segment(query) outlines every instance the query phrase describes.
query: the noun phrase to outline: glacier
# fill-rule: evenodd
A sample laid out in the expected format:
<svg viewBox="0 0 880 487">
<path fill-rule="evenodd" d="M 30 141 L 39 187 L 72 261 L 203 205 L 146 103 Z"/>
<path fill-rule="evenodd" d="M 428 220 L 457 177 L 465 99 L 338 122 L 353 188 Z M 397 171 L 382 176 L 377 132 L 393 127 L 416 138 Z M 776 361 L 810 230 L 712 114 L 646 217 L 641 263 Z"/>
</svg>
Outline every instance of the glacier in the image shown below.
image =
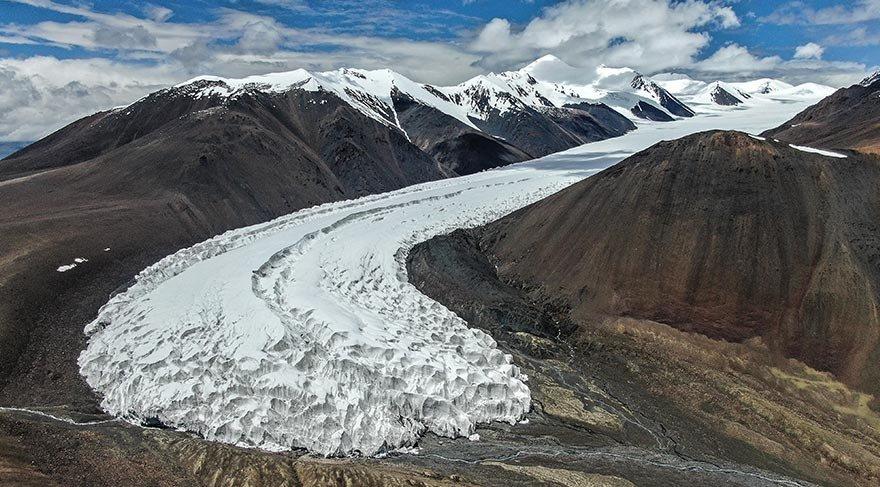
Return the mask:
<svg viewBox="0 0 880 487">
<path fill-rule="evenodd" d="M 140 272 L 131 288 L 112 297 L 86 329 L 88 344 L 79 359 L 80 373 L 102 397 L 101 406 L 108 412 L 136 424 L 152 420 L 217 441 L 277 451 L 302 448 L 321 455 L 371 455 L 416 444 L 423 433 L 476 438 L 476 425 L 498 420 L 514 424 L 524 418 L 531 405 L 527 378 L 488 334 L 471 327 L 448 309 L 423 295 L 406 280 L 405 258 L 412 245 L 453 229 L 480 225 L 541 199 L 659 141 L 710 129 L 735 129 L 753 133 L 780 124 L 818 99 L 799 94 L 790 99 L 753 97 L 745 110 L 699 107 L 697 117 L 668 123 L 638 122 L 638 129 L 624 136 L 590 144 L 544 158 L 467 176 L 408 187 L 397 191 L 305 209 L 262 224 L 233 230 L 171 255 Z"/>
</svg>

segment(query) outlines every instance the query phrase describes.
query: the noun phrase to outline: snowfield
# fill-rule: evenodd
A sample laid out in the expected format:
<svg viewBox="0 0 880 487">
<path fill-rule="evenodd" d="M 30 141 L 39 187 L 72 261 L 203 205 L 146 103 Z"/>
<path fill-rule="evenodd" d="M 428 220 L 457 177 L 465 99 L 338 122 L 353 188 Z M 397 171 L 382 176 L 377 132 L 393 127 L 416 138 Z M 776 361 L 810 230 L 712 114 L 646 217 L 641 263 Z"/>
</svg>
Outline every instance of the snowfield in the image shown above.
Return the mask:
<svg viewBox="0 0 880 487">
<path fill-rule="evenodd" d="M 703 108 L 695 118 L 666 123 L 640 122 L 638 130 L 618 138 L 590 144 L 538 160 L 463 177 L 419 185 L 384 194 L 309 208 L 263 224 L 234 230 L 173 254 L 141 272 L 132 288 L 113 297 L 86 328 L 90 343 L 78 361 L 88 383 L 103 396 L 102 407 L 134 423 L 151 419 L 219 441 L 272 450 L 304 448 L 319 454 L 371 454 L 414 444 L 425 431 L 447 436 L 471 436 L 478 423 L 521 420 L 531 407 L 527 379 L 486 333 L 468 327 L 462 319 L 406 282 L 405 255 L 414 244 L 453 229 L 480 225 L 549 195 L 659 141 L 709 129 L 735 129 L 755 133 L 784 122 L 818 98 L 795 97 L 790 99 L 751 99 L 746 109 Z"/>
</svg>

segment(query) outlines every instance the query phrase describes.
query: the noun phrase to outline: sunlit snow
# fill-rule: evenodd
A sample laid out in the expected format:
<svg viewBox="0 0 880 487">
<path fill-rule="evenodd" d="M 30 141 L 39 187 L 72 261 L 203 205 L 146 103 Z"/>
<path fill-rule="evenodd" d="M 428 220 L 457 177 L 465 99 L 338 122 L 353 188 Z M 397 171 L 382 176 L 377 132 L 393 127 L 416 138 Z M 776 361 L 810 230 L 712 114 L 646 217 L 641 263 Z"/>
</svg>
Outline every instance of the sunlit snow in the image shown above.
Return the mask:
<svg viewBox="0 0 880 487">
<path fill-rule="evenodd" d="M 75 268 L 80 264 L 87 262 L 89 260 L 81 257 L 77 257 L 79 258 L 75 258 L 73 263 L 62 265 L 56 268 L 56 272 L 66 272 Z"/>
<path fill-rule="evenodd" d="M 846 155 L 826 150 L 792 144 L 788 144 L 793 148 L 805 152 L 818 154 L 829 157 L 840 158 L 847 158 Z"/>
</svg>

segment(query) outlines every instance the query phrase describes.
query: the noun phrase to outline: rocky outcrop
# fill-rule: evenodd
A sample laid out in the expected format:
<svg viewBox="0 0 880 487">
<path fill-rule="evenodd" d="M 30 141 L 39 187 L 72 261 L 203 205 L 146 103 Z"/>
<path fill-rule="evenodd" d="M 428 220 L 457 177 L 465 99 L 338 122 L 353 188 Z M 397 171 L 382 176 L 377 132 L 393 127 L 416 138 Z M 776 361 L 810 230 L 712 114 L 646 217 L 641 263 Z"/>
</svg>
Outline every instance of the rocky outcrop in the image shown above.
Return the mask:
<svg viewBox="0 0 880 487">
<path fill-rule="evenodd" d="M 660 86 L 652 80 L 641 75 L 637 75 L 632 80 L 631 85 L 634 89 L 646 91 L 654 99 L 664 108 L 672 114 L 681 117 L 693 117 L 696 113 L 668 91 Z"/>
<path fill-rule="evenodd" d="M 716 85 L 710 93 L 711 100 L 716 104 L 724 106 L 734 106 L 742 104 L 743 101 L 723 88 L 719 85 Z"/>
<path fill-rule="evenodd" d="M 534 157 L 519 148 L 507 142 L 502 138 L 493 136 L 469 126 L 437 109 L 421 103 L 399 90 L 395 90 L 391 94 L 398 121 L 412 143 L 436 159 L 444 169 L 462 175 L 526 160 Z"/>
<path fill-rule="evenodd" d="M 474 119 L 473 122 L 484 132 L 500 137 L 534 157 L 539 157 L 587 143 L 622 135 L 630 129 L 622 130 L 615 127 L 626 126 L 627 121 L 624 116 L 610 110 L 595 109 L 593 113 L 576 108 L 536 107 L 523 106 L 501 112 L 495 108 L 488 111 L 485 119 Z"/>
<path fill-rule="evenodd" d="M 610 134 L 623 134 L 636 128 L 635 124 L 626 117 L 604 103 L 582 102 L 578 103 L 565 105 L 566 108 L 571 108 L 583 111 L 589 114 L 595 119 L 601 123 Z"/>
<path fill-rule="evenodd" d="M 662 122 L 669 122 L 674 121 L 674 118 L 670 116 L 666 113 L 652 105 L 643 101 L 639 101 L 631 110 L 636 117 L 648 120 Z"/>
</svg>

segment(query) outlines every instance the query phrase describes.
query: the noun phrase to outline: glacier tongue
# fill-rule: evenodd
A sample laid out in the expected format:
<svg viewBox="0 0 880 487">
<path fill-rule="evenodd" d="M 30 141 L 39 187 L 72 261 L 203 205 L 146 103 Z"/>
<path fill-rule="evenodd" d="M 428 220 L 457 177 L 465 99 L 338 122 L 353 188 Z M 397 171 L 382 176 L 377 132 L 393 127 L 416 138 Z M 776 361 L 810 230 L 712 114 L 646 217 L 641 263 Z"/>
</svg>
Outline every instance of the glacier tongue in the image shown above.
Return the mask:
<svg viewBox="0 0 880 487">
<path fill-rule="evenodd" d="M 369 454 L 414 443 L 425 430 L 447 436 L 472 435 L 477 423 L 520 420 L 531 406 L 524 376 L 488 335 L 471 327 L 447 309 L 418 292 L 405 280 L 405 251 L 416 242 L 457 227 L 480 224 L 562 188 L 564 179 L 524 185 L 514 197 L 499 196 L 463 212 L 468 202 L 449 203 L 464 192 L 474 196 L 500 185 L 494 181 L 464 189 L 436 183 L 427 190 L 418 186 L 385 195 L 318 207 L 259 225 L 227 233 L 166 258 L 141 273 L 135 286 L 111 299 L 88 329 L 90 344 L 80 357 L 81 371 L 90 385 L 105 396 L 101 406 L 136 423 L 151 418 L 214 440 L 275 450 L 299 447 L 327 455 L 356 453 Z M 413 227 L 410 218 L 373 236 L 369 230 L 389 214 L 416 217 L 427 208 L 445 220 L 422 220 L 423 227 Z M 369 235 L 398 251 L 378 254 L 374 245 L 352 245 Z"/>
</svg>

